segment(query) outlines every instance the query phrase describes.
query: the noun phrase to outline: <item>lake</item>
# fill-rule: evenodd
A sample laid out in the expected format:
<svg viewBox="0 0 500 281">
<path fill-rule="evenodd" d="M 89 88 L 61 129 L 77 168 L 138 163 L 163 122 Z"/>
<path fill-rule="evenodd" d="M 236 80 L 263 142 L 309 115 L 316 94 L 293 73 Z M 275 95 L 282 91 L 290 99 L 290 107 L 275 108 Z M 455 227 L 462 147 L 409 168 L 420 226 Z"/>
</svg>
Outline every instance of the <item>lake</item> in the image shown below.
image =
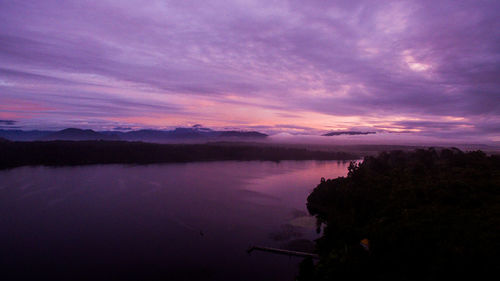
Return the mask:
<svg viewBox="0 0 500 281">
<path fill-rule="evenodd" d="M 330 178 L 346 175 L 349 162 L 327 161 L 283 161 L 279 162 L 241 161 L 149 165 L 100 165 L 69 167 L 25 167 L 0 171 L 0 263 L 3 280 L 33 278 L 67 279 L 166 280 L 294 280 L 301 258 L 254 251 L 249 255 L 245 250 L 254 245 L 306 251 L 311 248 L 313 239 L 317 238 L 314 219 L 307 215 L 305 203 L 308 195 L 319 182 L 321 177 Z"/>
</svg>

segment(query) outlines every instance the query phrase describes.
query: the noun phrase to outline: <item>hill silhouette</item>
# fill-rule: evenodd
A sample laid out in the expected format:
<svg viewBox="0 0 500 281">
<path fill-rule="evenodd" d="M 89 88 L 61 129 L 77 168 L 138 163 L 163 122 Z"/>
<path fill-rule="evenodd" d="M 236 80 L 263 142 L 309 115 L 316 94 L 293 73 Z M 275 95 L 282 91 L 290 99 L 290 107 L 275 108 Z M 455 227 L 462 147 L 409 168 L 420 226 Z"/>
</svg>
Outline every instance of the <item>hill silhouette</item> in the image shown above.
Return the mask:
<svg viewBox="0 0 500 281">
<path fill-rule="evenodd" d="M 265 139 L 268 135 L 254 131 L 218 131 L 198 126 L 194 126 L 187 128 L 176 128 L 172 130 L 158 130 L 148 129 L 125 131 L 96 131 L 88 129 L 69 128 L 58 131 L 44 131 L 0 130 L 0 137 L 13 141 L 31 141 L 70 140 L 112 140 L 135 141 L 141 141 L 163 143 L 173 142 L 194 141 L 202 142 L 207 141 L 218 141 L 261 140 Z"/>
<path fill-rule="evenodd" d="M 85 130 L 74 128 L 68 128 L 66 129 L 49 134 L 43 137 L 42 140 L 117 140 L 120 139 L 116 136 L 99 133 L 89 129 Z"/>
</svg>

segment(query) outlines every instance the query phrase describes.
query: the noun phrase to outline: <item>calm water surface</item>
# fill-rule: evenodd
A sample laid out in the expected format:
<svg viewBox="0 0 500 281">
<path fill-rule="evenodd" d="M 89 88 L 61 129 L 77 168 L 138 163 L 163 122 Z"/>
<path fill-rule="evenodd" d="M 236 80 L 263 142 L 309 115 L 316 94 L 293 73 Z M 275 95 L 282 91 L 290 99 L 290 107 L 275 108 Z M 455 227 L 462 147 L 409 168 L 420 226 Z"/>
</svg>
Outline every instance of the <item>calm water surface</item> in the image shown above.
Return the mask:
<svg viewBox="0 0 500 281">
<path fill-rule="evenodd" d="M 61 279 L 221 280 L 293 280 L 301 259 L 260 252 L 246 253 L 247 247 L 254 245 L 306 250 L 311 247 L 311 240 L 317 237 L 313 219 L 307 215 L 305 204 L 307 196 L 320 181 L 321 177 L 329 178 L 346 175 L 348 162 L 324 161 L 304 161 L 256 162 L 219 162 L 133 166 L 125 165 L 105 165 L 53 168 L 47 167 L 24 167 L 0 172 L 0 263 L 3 279 L 23 279 L 27 277 Z"/>
</svg>

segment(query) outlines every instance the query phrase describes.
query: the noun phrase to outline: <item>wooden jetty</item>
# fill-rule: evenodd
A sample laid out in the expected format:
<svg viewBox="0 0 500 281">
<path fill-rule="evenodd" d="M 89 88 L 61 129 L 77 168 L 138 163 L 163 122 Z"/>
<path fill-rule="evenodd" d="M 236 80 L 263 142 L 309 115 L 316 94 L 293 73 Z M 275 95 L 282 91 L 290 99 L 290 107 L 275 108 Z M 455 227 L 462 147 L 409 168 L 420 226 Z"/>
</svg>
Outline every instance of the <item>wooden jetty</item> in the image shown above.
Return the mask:
<svg viewBox="0 0 500 281">
<path fill-rule="evenodd" d="M 263 251 L 278 254 L 286 255 L 290 256 L 305 257 L 305 258 L 309 257 L 315 259 L 319 259 L 319 257 L 317 254 L 304 252 L 294 251 L 281 249 L 275 248 L 256 246 L 251 246 L 247 251 L 248 254 L 255 250 Z"/>
</svg>

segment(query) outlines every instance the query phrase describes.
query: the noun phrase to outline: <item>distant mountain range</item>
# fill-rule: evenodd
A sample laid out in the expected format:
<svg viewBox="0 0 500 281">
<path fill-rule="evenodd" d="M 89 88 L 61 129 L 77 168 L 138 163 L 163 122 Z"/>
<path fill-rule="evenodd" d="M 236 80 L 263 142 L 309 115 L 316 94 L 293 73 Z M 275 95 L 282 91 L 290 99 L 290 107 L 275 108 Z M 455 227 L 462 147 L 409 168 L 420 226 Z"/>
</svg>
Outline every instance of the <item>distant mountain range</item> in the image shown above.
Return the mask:
<svg viewBox="0 0 500 281">
<path fill-rule="evenodd" d="M 376 132 L 370 132 L 352 131 L 335 131 L 333 132 L 328 133 L 321 135 L 324 136 L 331 136 L 348 135 L 361 135 L 376 134 Z"/>
<path fill-rule="evenodd" d="M 96 131 L 87 129 L 69 128 L 58 131 L 44 131 L 34 130 L 30 131 L 16 130 L 0 130 L 0 137 L 12 141 L 40 141 L 63 140 L 77 141 L 80 140 L 115 140 L 134 141 L 157 142 L 161 143 L 185 141 L 228 140 L 253 140 L 266 138 L 269 135 L 254 131 L 218 131 L 198 126 L 194 126 L 189 128 L 177 128 L 173 130 L 148 130 L 150 129 L 131 131 L 126 132 L 120 131 Z"/>
<path fill-rule="evenodd" d="M 120 138 L 115 135 L 110 135 L 94 131 L 89 129 L 85 130 L 74 128 L 69 128 L 63 130 L 50 133 L 38 139 L 39 140 L 70 140 L 74 141 L 85 140 L 119 140 Z"/>
</svg>

